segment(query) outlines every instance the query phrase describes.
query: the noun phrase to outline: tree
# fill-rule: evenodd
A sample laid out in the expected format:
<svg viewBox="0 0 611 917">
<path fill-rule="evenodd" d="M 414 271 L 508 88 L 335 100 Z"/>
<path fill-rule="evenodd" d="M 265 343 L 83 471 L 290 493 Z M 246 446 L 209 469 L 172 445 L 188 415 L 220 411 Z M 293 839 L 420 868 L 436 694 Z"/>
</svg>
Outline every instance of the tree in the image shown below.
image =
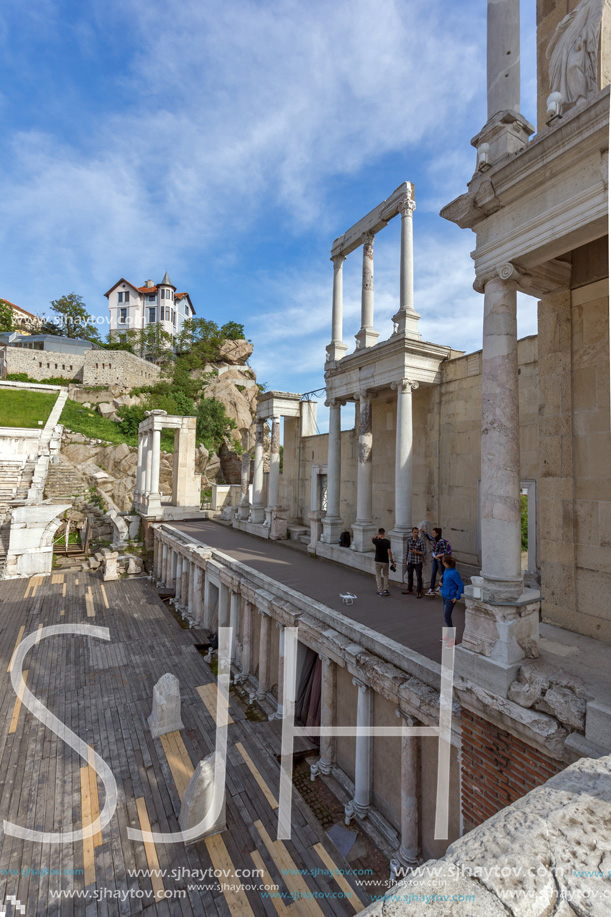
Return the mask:
<svg viewBox="0 0 611 917">
<path fill-rule="evenodd" d="M 221 326 L 220 330 L 223 337 L 227 340 L 240 340 L 245 339 L 244 327 L 243 324 L 231 321 Z"/>
<path fill-rule="evenodd" d="M 236 422 L 227 416 L 222 402 L 202 397 L 198 408 L 197 419 L 197 439 L 210 451 L 218 452 L 224 439 L 230 435 L 231 430 L 236 428 Z"/>
<path fill-rule="evenodd" d="M 160 323 L 155 322 L 149 324 L 143 329 L 137 332 L 135 351 L 150 361 L 159 364 L 170 361 L 172 354 L 173 337 L 171 333 L 165 331 L 162 327 Z"/>
<path fill-rule="evenodd" d="M 13 330 L 13 311 L 10 305 L 4 300 L 0 299 L 0 332 L 9 332 Z"/>
<path fill-rule="evenodd" d="M 92 319 L 81 296 L 71 293 L 51 302 L 51 309 L 56 317 L 52 320 L 59 329 L 59 333 L 70 338 L 83 338 L 99 343 L 100 339 L 99 331 Z"/>
</svg>

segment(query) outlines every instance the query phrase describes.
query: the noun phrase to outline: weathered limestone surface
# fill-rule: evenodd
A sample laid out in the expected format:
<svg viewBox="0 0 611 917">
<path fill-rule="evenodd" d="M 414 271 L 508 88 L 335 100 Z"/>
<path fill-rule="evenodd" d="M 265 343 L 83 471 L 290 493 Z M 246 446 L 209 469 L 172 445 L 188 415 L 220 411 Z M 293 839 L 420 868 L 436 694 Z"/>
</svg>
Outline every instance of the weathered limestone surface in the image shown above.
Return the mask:
<svg viewBox="0 0 611 917">
<path fill-rule="evenodd" d="M 148 724 L 153 738 L 184 728 L 181 718 L 180 707 L 180 686 L 179 679 L 170 672 L 162 676 L 154 687 L 152 712 L 148 719 Z"/>
<path fill-rule="evenodd" d="M 246 363 L 253 351 L 253 344 L 243 339 L 236 340 L 226 340 L 221 347 L 219 353 L 219 359 L 231 364 L 242 365 Z"/>
<path fill-rule="evenodd" d="M 182 832 L 193 828 L 202 823 L 212 808 L 219 800 L 215 800 L 215 770 L 218 753 L 214 752 L 198 763 L 183 797 L 179 818 L 179 822 Z M 191 839 L 187 843 L 194 843 L 202 838 L 223 832 L 226 828 L 225 788 L 223 783 L 220 779 L 218 792 L 224 794 L 218 817 L 210 827 Z"/>
<path fill-rule="evenodd" d="M 599 759 L 582 759 L 451 845 L 445 857 L 425 864 L 388 892 L 387 897 L 361 913 L 369 917 L 414 917 L 451 914 L 460 917 L 493 917 L 510 914 L 532 917 L 555 913 L 559 915 L 586 914 L 596 917 L 608 916 L 611 879 L 603 877 L 611 864 L 611 756 Z M 457 896 L 449 905 L 444 896 Z M 427 876 L 427 869 L 432 867 L 435 873 Z"/>
</svg>

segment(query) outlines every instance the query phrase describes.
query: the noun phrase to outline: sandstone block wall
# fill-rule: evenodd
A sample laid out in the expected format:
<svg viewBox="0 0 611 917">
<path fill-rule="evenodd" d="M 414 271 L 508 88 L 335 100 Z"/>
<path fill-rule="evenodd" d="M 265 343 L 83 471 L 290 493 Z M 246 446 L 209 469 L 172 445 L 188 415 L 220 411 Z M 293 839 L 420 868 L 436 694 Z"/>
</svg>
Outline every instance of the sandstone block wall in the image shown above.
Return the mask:
<svg viewBox="0 0 611 917">
<path fill-rule="evenodd" d="M 81 355 L 61 353 L 52 351 L 38 351 L 15 347 L 7 347 L 7 373 L 26 373 L 32 378 L 38 380 L 61 376 L 86 385 L 122 385 L 129 388 L 153 383 L 159 378 L 160 368 L 128 352 L 118 351 L 93 350 Z"/>
</svg>

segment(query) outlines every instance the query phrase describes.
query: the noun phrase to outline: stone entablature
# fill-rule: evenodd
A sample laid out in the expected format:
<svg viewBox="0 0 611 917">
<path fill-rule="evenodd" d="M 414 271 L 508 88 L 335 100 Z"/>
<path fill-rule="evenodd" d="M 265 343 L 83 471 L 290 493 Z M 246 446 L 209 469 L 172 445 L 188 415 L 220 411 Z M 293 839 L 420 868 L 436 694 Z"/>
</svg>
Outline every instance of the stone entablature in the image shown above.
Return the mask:
<svg viewBox="0 0 611 917">
<path fill-rule="evenodd" d="M 41 380 L 54 377 L 63 377 L 85 385 L 122 385 L 127 388 L 154 383 L 158 378 L 161 371 L 159 367 L 126 351 L 113 351 L 94 349 L 83 354 L 71 354 L 48 351 L 32 351 L 10 346 L 6 348 L 8 373 L 25 373 L 32 378 Z"/>
</svg>

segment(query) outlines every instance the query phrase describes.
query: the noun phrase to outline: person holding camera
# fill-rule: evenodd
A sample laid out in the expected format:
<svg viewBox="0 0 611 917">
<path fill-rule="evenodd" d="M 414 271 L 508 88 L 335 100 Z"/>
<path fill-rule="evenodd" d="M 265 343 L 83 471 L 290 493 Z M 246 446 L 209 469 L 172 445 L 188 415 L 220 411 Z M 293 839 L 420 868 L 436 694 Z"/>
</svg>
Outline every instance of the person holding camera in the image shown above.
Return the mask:
<svg viewBox="0 0 611 917">
<path fill-rule="evenodd" d="M 411 538 L 408 541 L 405 562 L 408 577 L 407 588 L 402 590 L 402 594 L 413 594 L 413 579 L 415 571 L 417 586 L 417 598 L 421 598 L 423 590 L 423 578 L 422 574 L 424 557 L 426 552 L 426 548 L 424 540 L 419 537 L 419 529 L 413 526 Z"/>
<path fill-rule="evenodd" d="M 390 596 L 388 588 L 389 582 L 389 567 L 392 563 L 393 570 L 396 569 L 393 558 L 391 548 L 391 542 L 386 537 L 385 528 L 380 528 L 377 535 L 372 538 L 372 542 L 375 547 L 375 572 L 378 596 Z"/>
</svg>

